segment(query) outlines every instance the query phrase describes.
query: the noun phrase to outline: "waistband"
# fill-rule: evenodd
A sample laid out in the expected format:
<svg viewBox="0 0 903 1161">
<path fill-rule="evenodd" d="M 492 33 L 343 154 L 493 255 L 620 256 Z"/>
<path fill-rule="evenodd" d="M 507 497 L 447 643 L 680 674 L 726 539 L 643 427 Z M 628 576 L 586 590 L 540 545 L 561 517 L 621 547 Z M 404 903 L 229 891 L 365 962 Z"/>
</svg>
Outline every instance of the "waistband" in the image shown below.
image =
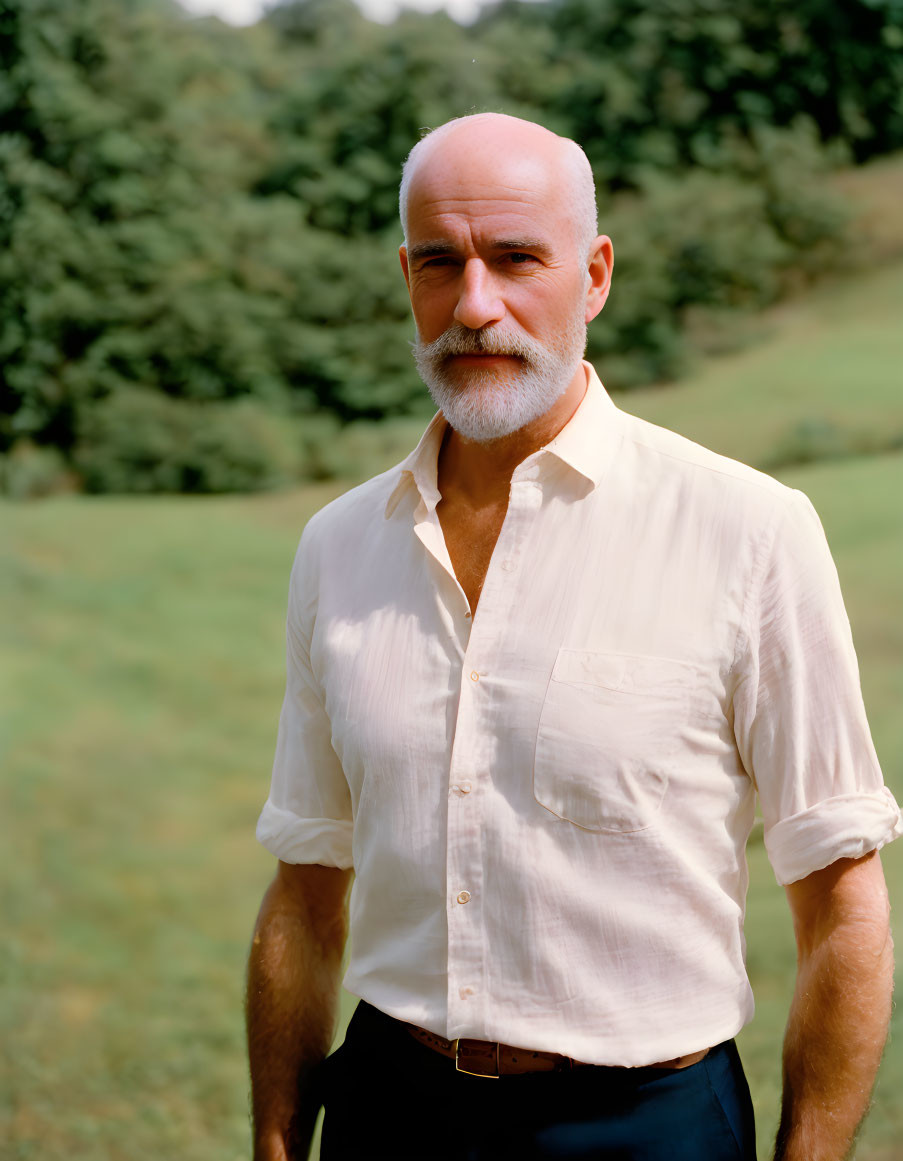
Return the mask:
<svg viewBox="0 0 903 1161">
<path fill-rule="evenodd" d="M 385 1028 L 403 1032 L 440 1057 L 446 1058 L 456 1071 L 471 1075 L 490 1078 L 541 1072 L 566 1072 L 592 1069 L 629 1078 L 642 1076 L 648 1070 L 680 1070 L 698 1063 L 708 1055 L 710 1048 L 636 1068 L 624 1066 L 591 1064 L 557 1053 L 468 1038 L 448 1039 L 430 1031 L 392 1017 L 362 1000 L 357 1011 L 366 1023 L 383 1024 Z"/>
</svg>

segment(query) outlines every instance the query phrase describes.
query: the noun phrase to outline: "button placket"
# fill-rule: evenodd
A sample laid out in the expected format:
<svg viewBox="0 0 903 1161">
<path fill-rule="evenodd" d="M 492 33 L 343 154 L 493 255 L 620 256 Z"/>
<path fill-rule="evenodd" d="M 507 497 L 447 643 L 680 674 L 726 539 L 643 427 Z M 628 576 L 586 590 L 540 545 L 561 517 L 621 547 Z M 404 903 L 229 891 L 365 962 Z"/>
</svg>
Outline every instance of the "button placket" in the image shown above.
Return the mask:
<svg viewBox="0 0 903 1161">
<path fill-rule="evenodd" d="M 502 625 L 519 597 L 516 575 L 531 519 L 543 500 L 538 487 L 530 483 L 512 488 L 509 509 L 484 582 L 477 616 L 465 622 L 472 627 L 462 663 L 459 701 L 449 778 L 446 867 L 448 939 L 448 1033 L 451 1037 L 470 1034 L 465 1030 L 481 1017 L 481 1004 L 485 1002 L 483 909 L 484 811 L 491 808 L 492 793 L 479 793 L 490 748 L 486 740 L 492 724 L 485 717 L 492 700 L 492 679 L 499 643 L 498 626 Z"/>
<path fill-rule="evenodd" d="M 415 512 L 414 532 L 439 570 L 439 583 L 436 590 L 436 596 L 440 609 L 440 616 L 451 637 L 457 640 L 462 650 L 467 651 L 468 638 L 473 618 L 470 610 L 466 609 L 464 615 L 464 634 L 462 639 L 460 616 L 461 605 L 467 603 L 467 598 L 455 574 L 436 509 L 436 502 L 439 498 L 438 493 L 428 502 L 422 498 Z"/>
<path fill-rule="evenodd" d="M 473 1020 L 473 997 L 464 1005 L 461 988 L 478 986 L 482 979 L 484 935 L 482 925 L 483 824 L 480 797 L 473 794 L 473 773 L 479 762 L 479 725 L 484 697 L 478 682 L 471 679 L 472 669 L 465 656 L 461 678 L 461 686 L 449 774 L 446 865 L 448 954 L 448 973 L 447 996 L 450 1036 L 458 1035 L 451 1030 L 466 1019 Z"/>
</svg>

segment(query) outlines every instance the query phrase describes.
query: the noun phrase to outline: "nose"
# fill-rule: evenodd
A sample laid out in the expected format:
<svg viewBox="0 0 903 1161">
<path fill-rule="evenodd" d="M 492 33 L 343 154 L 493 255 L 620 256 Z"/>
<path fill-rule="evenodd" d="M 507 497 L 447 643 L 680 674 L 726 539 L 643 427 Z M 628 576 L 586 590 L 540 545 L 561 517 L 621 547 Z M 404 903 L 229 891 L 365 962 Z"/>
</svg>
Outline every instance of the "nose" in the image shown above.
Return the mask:
<svg viewBox="0 0 903 1161">
<path fill-rule="evenodd" d="M 454 315 L 455 321 L 473 330 L 498 322 L 504 317 L 505 309 L 492 275 L 482 260 L 477 257 L 466 260 L 461 277 L 460 293 Z"/>
</svg>

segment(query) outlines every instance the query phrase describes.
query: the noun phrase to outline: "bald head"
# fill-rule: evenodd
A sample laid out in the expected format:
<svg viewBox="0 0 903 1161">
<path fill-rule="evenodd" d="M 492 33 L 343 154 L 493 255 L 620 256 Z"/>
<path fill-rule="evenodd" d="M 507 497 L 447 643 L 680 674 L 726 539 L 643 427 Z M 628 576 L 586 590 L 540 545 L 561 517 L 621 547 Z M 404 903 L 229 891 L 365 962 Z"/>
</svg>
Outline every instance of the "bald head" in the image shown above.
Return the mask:
<svg viewBox="0 0 903 1161">
<path fill-rule="evenodd" d="M 536 123 L 501 114 L 483 113 L 452 120 L 432 131 L 413 147 L 404 165 L 400 189 L 400 213 L 406 243 L 408 239 L 408 210 L 413 190 L 428 184 L 447 183 L 451 174 L 460 188 L 470 179 L 475 196 L 479 196 L 480 174 L 494 176 L 504 170 L 511 182 L 522 188 L 542 186 L 557 190 L 566 207 L 581 257 L 587 254 L 597 234 L 597 215 L 593 177 L 590 165 L 581 148 L 572 140 L 560 137 Z"/>
</svg>

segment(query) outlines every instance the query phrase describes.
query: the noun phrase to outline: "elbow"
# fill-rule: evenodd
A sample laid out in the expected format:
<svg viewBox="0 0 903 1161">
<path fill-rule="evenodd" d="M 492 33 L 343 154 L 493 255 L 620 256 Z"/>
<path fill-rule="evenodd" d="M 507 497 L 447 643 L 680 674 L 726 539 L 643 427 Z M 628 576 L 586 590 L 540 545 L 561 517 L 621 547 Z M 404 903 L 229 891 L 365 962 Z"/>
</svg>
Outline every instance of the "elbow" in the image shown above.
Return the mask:
<svg viewBox="0 0 903 1161">
<path fill-rule="evenodd" d="M 800 964 L 818 955 L 821 948 L 835 947 L 850 955 L 865 959 L 892 959 L 893 944 L 890 925 L 890 907 L 886 885 L 877 850 L 857 860 L 840 860 L 788 887 Z"/>
</svg>

